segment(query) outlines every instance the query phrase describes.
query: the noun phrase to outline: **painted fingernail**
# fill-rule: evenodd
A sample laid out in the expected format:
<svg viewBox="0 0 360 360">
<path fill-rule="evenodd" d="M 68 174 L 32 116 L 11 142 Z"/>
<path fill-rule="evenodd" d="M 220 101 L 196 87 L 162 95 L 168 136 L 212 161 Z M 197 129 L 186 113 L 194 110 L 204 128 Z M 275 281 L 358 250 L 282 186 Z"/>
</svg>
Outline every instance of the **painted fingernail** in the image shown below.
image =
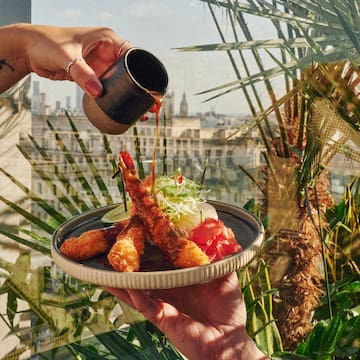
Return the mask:
<svg viewBox="0 0 360 360">
<path fill-rule="evenodd" d="M 91 79 L 85 83 L 85 90 L 92 96 L 96 97 L 101 95 L 103 90 L 103 88 L 101 84 L 95 80 Z"/>
</svg>

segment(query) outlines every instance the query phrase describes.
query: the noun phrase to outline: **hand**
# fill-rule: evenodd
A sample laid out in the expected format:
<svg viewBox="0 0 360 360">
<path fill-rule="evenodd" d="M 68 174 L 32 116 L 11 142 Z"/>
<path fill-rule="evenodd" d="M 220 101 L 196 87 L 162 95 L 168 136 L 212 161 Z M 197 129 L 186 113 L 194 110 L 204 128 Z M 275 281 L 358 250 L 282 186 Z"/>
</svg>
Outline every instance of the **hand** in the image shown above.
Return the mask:
<svg viewBox="0 0 360 360">
<path fill-rule="evenodd" d="M 32 25 L 27 37 L 26 47 L 31 70 L 41 76 L 54 80 L 73 80 L 91 96 L 99 96 L 102 92 L 102 86 L 98 78 L 101 74 L 117 60 L 131 45 L 118 36 L 109 28 L 55 27 Z M 67 65 L 71 60 L 76 58 L 80 59 L 72 64 L 68 74 L 66 70 Z"/>
<path fill-rule="evenodd" d="M 268 359 L 265 355 L 259 351 L 246 333 L 246 307 L 239 286 L 236 274 L 232 273 L 225 277 L 208 283 L 181 288 L 148 291 L 107 288 L 107 290 L 130 306 L 142 312 L 145 317 L 162 331 L 183 354 L 190 359 L 218 359 Z"/>
<path fill-rule="evenodd" d="M 34 72 L 40 76 L 54 80 L 68 80 L 75 81 L 85 92 L 94 97 L 101 95 L 103 89 L 98 77 L 131 47 L 130 43 L 126 42 L 118 36 L 109 28 L 95 27 L 61 27 L 27 24 L 14 24 L 0 28 L 0 41 L 2 45 L 0 57 L 0 93 L 6 90 L 29 73 Z M 71 60 L 72 64 L 68 73 L 66 70 Z"/>
</svg>

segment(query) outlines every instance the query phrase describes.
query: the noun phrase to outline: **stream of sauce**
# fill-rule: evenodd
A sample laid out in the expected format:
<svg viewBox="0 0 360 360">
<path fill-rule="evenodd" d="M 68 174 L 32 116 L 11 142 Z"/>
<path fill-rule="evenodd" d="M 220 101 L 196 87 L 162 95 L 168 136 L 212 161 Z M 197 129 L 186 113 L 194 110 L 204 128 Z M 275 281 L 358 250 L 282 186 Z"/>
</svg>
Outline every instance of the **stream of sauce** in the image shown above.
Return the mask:
<svg viewBox="0 0 360 360">
<path fill-rule="evenodd" d="M 152 111 L 155 115 L 155 122 L 156 120 L 155 126 L 156 124 L 155 131 L 155 139 L 153 152 L 152 157 L 152 166 L 151 170 L 152 184 L 154 184 L 155 180 L 156 157 L 156 153 L 158 140 L 159 134 L 159 116 L 162 104 L 162 96 L 161 98 L 153 95 L 154 97 L 155 103 L 152 109 Z"/>
</svg>

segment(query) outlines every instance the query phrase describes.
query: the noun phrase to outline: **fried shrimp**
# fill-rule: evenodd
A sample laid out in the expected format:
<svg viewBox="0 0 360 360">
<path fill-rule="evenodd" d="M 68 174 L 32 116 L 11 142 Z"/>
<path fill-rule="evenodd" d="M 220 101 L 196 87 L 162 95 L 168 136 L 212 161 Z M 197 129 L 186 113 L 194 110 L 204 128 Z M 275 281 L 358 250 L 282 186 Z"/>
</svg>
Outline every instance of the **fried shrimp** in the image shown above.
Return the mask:
<svg viewBox="0 0 360 360">
<path fill-rule="evenodd" d="M 83 233 L 77 237 L 73 237 L 69 238 L 61 245 L 60 250 L 63 254 L 73 260 L 78 261 L 89 259 L 95 256 L 106 253 L 111 248 L 114 243 L 117 236 L 126 225 L 127 221 L 125 222 L 120 222 L 112 226 L 105 228 L 90 230 Z"/>
<path fill-rule="evenodd" d="M 144 251 L 144 247 L 146 234 L 144 227 L 138 215 L 135 215 L 130 218 L 128 225 L 117 235 L 115 244 L 112 247 L 107 256 L 109 262 L 116 271 L 127 272 L 139 271 L 140 265 L 140 258 Z"/>
<path fill-rule="evenodd" d="M 122 172 L 124 183 L 138 214 L 150 238 L 156 246 L 160 249 L 167 260 L 172 263 L 175 267 L 184 268 L 207 264 L 210 262 L 208 257 L 194 242 L 179 235 L 169 219 L 158 206 L 150 191 L 142 184 L 137 175 L 133 160 L 128 152 L 121 152 L 119 156 L 119 166 Z"/>
</svg>

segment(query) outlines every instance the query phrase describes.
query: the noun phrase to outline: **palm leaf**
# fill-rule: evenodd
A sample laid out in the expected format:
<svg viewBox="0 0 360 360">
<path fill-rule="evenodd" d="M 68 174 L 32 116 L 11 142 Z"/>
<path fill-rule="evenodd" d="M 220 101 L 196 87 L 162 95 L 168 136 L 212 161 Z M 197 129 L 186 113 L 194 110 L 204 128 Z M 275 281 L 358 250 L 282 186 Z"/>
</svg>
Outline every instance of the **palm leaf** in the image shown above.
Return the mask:
<svg viewBox="0 0 360 360">
<path fill-rule="evenodd" d="M 39 176 L 44 183 L 56 190 L 56 194 L 59 201 L 70 213 L 71 215 L 75 215 L 79 212 L 75 205 L 70 200 L 66 194 L 61 190 L 56 182 L 53 177 L 48 175 L 48 172 L 42 170 L 42 164 L 38 162 L 33 160 L 31 156 L 23 147 L 17 146 L 20 152 L 21 152 L 25 159 L 27 159 L 30 164 L 32 168 Z M 47 166 L 52 167 L 50 168 L 54 168 L 57 166 L 51 162 L 47 162 Z M 73 197 L 73 201 L 76 201 L 77 199 Z M 80 204 L 81 207 L 81 201 Z M 69 183 L 70 186 L 70 182 Z"/>
<path fill-rule="evenodd" d="M 89 151 L 83 140 L 82 140 L 78 131 L 73 121 L 67 112 L 65 112 L 66 116 L 68 120 L 74 135 L 77 141 L 84 156 L 88 166 L 94 179 L 95 180 L 100 191 L 107 204 L 112 204 L 113 200 L 104 181 L 102 176 L 99 172 Z"/>
<path fill-rule="evenodd" d="M 113 331 L 113 332 L 102 334 L 96 335 L 96 338 L 114 355 L 118 357 L 121 356 L 121 358 L 128 359 L 140 360 L 144 360 L 147 358 L 141 354 L 139 346 L 137 346 L 127 341 L 121 336 L 117 332 Z"/>
<path fill-rule="evenodd" d="M 72 169 L 72 173 L 74 174 L 81 186 L 86 192 L 91 203 L 93 207 L 100 207 L 101 204 L 95 193 L 94 189 L 92 188 L 85 175 L 76 162 L 71 152 L 68 148 L 63 141 L 59 132 L 55 130 L 52 124 L 47 120 L 47 124 L 54 134 L 56 140 L 66 159 L 70 165 Z"/>
<path fill-rule="evenodd" d="M 239 81 L 242 77 L 238 66 L 231 51 L 227 51 L 228 56 L 232 67 L 236 76 Z M 253 116 L 256 116 L 256 110 L 249 92 L 247 88 L 243 87 L 242 89 L 250 110 Z M 261 112 L 264 112 L 264 107 L 261 100 L 261 97 L 253 83 L 251 85 L 251 90 L 254 96 L 259 108 Z M 208 4 L 209 9 L 216 26 L 218 32 L 223 42 L 225 43 L 225 37 L 218 22 L 212 7 Z M 243 67 L 247 76 L 250 76 L 250 71 L 242 51 L 240 48 L 238 51 L 241 61 Z M 233 34 L 235 39 L 238 40 L 235 23 L 236 19 L 229 10 L 229 17 L 231 24 Z M 269 145 L 266 139 L 265 132 L 257 121 L 257 125 L 260 132 L 265 145 L 268 149 Z M 266 130 L 272 137 L 272 130 L 268 120 L 267 115 L 263 117 L 266 126 Z"/>
<path fill-rule="evenodd" d="M 19 236 L 13 233 L 0 229 L 0 233 L 10 239 L 15 241 L 16 242 L 26 246 L 43 254 L 43 255 L 50 256 L 50 250 L 49 246 L 44 245 L 40 243 L 37 243 L 32 240 L 29 240 Z"/>
<path fill-rule="evenodd" d="M 67 197 L 61 191 L 59 194 L 59 199 L 65 207 L 69 210 L 72 215 L 76 215 L 79 211 L 71 205 L 75 204 L 79 207 L 80 211 L 86 211 L 91 209 L 86 203 L 72 184 L 68 176 L 61 171 L 59 169 L 56 163 L 54 163 L 50 156 L 46 153 L 33 137 L 29 135 L 29 137 L 37 152 L 42 158 L 49 168 L 53 169 L 52 175 L 57 178 L 60 183 L 67 192 L 73 202 L 67 201 Z M 41 176 L 43 176 L 43 172 L 39 163 L 32 160 L 31 156 L 22 148 L 21 151 L 28 160 L 33 167 L 34 165 L 34 170 Z M 58 184 L 54 183 L 55 187 L 56 185 Z M 53 180 L 50 181 L 53 182 Z"/>
<path fill-rule="evenodd" d="M 61 223 L 65 221 L 66 219 L 67 218 L 57 211 L 52 207 L 46 201 L 42 199 L 38 196 L 30 189 L 24 185 L 5 170 L 1 168 L 0 167 L 0 172 L 1 172 L 13 183 L 25 193 L 27 197 L 33 201 L 42 209 L 48 214 L 52 217 L 58 222 Z"/>
<path fill-rule="evenodd" d="M 49 234 L 52 234 L 55 230 L 56 229 L 45 222 L 41 220 L 36 216 L 25 210 L 20 206 L 13 202 L 7 199 L 0 195 L 0 201 L 1 201 L 16 212 L 29 221 L 33 224 L 37 226 L 41 229 Z"/>
<path fill-rule="evenodd" d="M 205 101 L 209 101 L 214 99 L 218 97 L 257 83 L 262 83 L 266 79 L 270 79 L 282 75 L 286 72 L 287 74 L 291 75 L 294 80 L 298 78 L 294 76 L 294 70 L 300 70 L 304 71 L 308 69 L 310 65 L 314 63 L 315 58 L 313 54 L 302 57 L 301 59 L 295 59 L 288 62 L 279 66 L 275 66 L 269 69 L 263 70 L 259 72 L 244 78 L 226 83 L 197 93 L 196 95 L 201 95 L 216 91 L 228 89 L 212 97 L 205 100 Z M 333 49 L 328 49 L 322 54 L 325 54 L 326 58 L 329 62 L 336 62 L 342 59 L 341 52 Z"/>
<path fill-rule="evenodd" d="M 296 2 L 290 1 L 280 1 L 272 2 L 285 9 L 281 11 L 269 2 L 265 1 L 258 2 L 262 5 L 256 5 L 254 1 L 249 1 L 250 5 L 230 1 L 224 2 L 202 0 L 206 3 L 225 8 L 236 13 L 239 19 L 239 14 L 246 13 L 268 18 L 273 21 L 274 26 L 279 30 L 279 24 L 290 24 L 288 39 L 282 34 L 282 39 L 268 40 L 257 40 L 249 39 L 249 30 L 240 24 L 241 28 L 248 41 L 243 42 L 227 43 L 223 40 L 223 44 L 207 45 L 183 48 L 181 50 L 197 50 L 222 49 L 227 51 L 236 49 L 236 45 L 240 49 L 246 48 L 250 49 L 269 48 L 289 49 L 295 47 L 304 47 L 310 53 L 291 61 L 284 62 L 283 67 L 274 68 L 268 71 L 261 70 L 246 81 L 232 82 L 221 87 L 209 89 L 213 91 L 227 87 L 231 87 L 231 91 L 253 84 L 256 80 L 263 81 L 276 75 L 281 75 L 283 69 L 294 70 L 304 70 L 314 62 L 337 62 L 350 57 L 354 62 L 359 60 L 359 52 L 354 51 L 354 39 L 357 30 L 348 18 L 352 13 L 352 9 L 347 7 L 343 11 L 347 11 L 348 16 L 339 18 L 335 10 L 340 11 L 342 6 L 340 1 L 316 1 L 316 5 L 312 2 L 305 2 L 300 5 Z M 303 17 L 288 13 L 289 9 L 298 15 L 300 7 L 303 11 Z M 291 33 L 294 29 L 298 33 L 295 39 L 291 38 Z M 313 20 L 309 17 L 309 13 L 313 15 Z M 313 33 L 321 35 L 314 37 Z M 223 95 L 229 91 L 218 94 Z M 324 19 L 323 23 L 318 19 Z M 234 86 L 238 84 L 243 86 Z"/>
<path fill-rule="evenodd" d="M 284 38 L 273 39 L 255 40 L 231 42 L 207 44 L 196 45 L 174 48 L 182 52 L 192 52 L 196 51 L 200 52 L 207 51 L 228 51 L 241 50 L 264 49 L 284 49 L 282 50 L 305 48 L 312 50 L 311 45 L 309 42 L 309 36 L 293 38 L 288 39 Z M 339 40 L 344 42 L 346 38 L 333 39 L 329 39 L 325 36 L 320 36 L 311 39 L 313 44 L 316 44 L 322 48 L 329 46 L 338 46 Z"/>
<path fill-rule="evenodd" d="M 105 152 L 108 159 L 112 167 L 113 171 L 115 174 L 118 170 L 118 164 L 113 155 L 107 136 L 105 134 L 101 134 L 102 138 Z M 124 195 L 125 194 L 124 183 L 123 183 L 121 174 L 118 175 L 121 175 L 117 177 L 118 181 L 117 182 L 118 188 L 120 193 Z"/>
</svg>

